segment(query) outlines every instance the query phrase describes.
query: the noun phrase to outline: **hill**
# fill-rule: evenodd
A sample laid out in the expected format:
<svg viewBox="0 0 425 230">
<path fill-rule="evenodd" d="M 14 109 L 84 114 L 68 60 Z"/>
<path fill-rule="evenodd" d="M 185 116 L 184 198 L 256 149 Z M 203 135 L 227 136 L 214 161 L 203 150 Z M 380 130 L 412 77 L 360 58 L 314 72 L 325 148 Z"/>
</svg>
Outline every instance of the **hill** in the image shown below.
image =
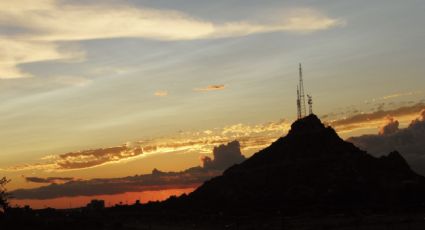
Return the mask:
<svg viewBox="0 0 425 230">
<path fill-rule="evenodd" d="M 397 152 L 392 152 L 385 156 L 377 158 L 358 148 L 352 144 L 341 139 L 332 127 L 327 127 L 314 115 L 310 115 L 293 123 L 288 134 L 240 164 L 232 166 L 221 175 L 206 182 L 192 193 L 187 196 L 167 200 L 164 205 L 215 211 L 233 210 L 238 212 L 250 210 L 265 211 L 277 211 L 281 210 L 289 213 L 310 212 L 314 211 L 329 212 L 357 210 L 401 210 L 421 208 L 425 202 L 425 178 L 411 170 L 409 166 L 401 155 Z"/>
</svg>

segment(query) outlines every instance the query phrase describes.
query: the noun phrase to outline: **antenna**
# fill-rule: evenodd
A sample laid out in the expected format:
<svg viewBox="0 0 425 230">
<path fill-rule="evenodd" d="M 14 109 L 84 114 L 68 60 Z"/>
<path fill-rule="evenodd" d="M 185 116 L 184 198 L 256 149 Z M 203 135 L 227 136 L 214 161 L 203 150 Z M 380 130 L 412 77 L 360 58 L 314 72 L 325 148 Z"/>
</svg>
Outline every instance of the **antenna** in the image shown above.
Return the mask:
<svg viewBox="0 0 425 230">
<path fill-rule="evenodd" d="M 302 116 L 301 111 L 300 96 L 299 88 L 297 85 L 297 116 L 299 120 Z"/>
<path fill-rule="evenodd" d="M 302 67 L 300 62 L 299 64 L 299 96 L 300 102 L 301 118 L 305 116 L 306 116 L 306 109 L 305 98 L 303 82 L 302 73 Z"/>
<path fill-rule="evenodd" d="M 312 105 L 313 105 L 312 96 L 308 94 L 307 94 L 309 109 L 309 115 L 313 114 Z"/>
</svg>

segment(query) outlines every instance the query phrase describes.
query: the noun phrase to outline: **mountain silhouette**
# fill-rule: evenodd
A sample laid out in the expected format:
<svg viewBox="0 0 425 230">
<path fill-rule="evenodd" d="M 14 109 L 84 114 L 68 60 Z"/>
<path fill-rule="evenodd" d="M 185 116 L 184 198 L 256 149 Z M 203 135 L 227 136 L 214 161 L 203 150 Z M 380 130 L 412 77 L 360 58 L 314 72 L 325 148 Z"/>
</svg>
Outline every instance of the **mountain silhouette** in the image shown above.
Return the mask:
<svg viewBox="0 0 425 230">
<path fill-rule="evenodd" d="M 181 206 L 212 211 L 234 210 L 283 211 L 291 213 L 318 210 L 322 212 L 344 211 L 360 209 L 365 210 L 389 210 L 410 209 L 422 207 L 425 202 L 425 177 L 419 175 L 412 171 L 402 156 L 397 152 L 392 152 L 385 156 L 378 158 L 372 156 L 352 144 L 341 139 L 332 127 L 327 127 L 314 115 L 310 115 L 293 123 L 291 129 L 285 137 L 280 138 L 268 147 L 258 152 L 240 164 L 228 168 L 222 175 L 209 180 L 189 195 L 167 200 L 164 204 L 172 206 Z"/>
</svg>

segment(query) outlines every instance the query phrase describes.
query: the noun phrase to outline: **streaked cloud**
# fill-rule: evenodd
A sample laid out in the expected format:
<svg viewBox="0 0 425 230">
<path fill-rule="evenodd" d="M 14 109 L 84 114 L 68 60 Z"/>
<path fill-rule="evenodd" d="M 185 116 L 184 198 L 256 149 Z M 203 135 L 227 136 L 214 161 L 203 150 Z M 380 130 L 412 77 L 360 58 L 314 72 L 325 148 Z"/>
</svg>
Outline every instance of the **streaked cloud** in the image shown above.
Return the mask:
<svg viewBox="0 0 425 230">
<path fill-rule="evenodd" d="M 84 150 L 76 152 L 72 152 L 56 155 L 49 155 L 41 159 L 42 162 L 31 164 L 26 164 L 10 167 L 4 170 L 15 171 L 38 170 L 46 171 L 69 170 L 79 169 L 90 168 L 106 164 L 115 163 L 132 158 L 139 156 L 143 153 L 143 149 L 138 146 L 132 146 L 124 145 L 114 147 L 94 149 Z"/>
<path fill-rule="evenodd" d="M 264 23 L 249 21 L 239 21 L 219 23 L 196 18 L 179 11 L 149 8 L 138 8 L 122 4 L 118 5 L 104 3 L 95 5 L 69 4 L 53 0 L 44 0 L 35 2 L 26 0 L 19 0 L 15 1 L 3 1 L 0 5 L 0 26 L 19 28 L 22 32 L 11 34 L 3 34 L 0 40 L 0 78 L 15 78 L 32 76 L 22 71 L 18 66 L 25 63 L 55 60 L 83 60 L 85 51 L 75 48 L 75 42 L 85 40 L 119 38 L 141 38 L 166 41 L 181 40 L 210 39 L 241 36 L 253 34 L 282 31 L 282 32 L 309 32 L 331 28 L 343 24 L 342 20 L 332 18 L 314 9 L 293 9 L 285 11 L 284 15 L 274 22 Z"/>
<path fill-rule="evenodd" d="M 225 144 L 237 140 L 240 147 L 243 151 L 247 151 L 259 149 L 267 146 L 285 133 L 286 133 L 290 126 L 284 119 L 276 122 L 268 122 L 263 124 L 249 125 L 241 124 L 228 126 L 211 130 L 182 132 L 175 136 L 170 137 L 136 141 L 127 143 L 120 146 L 84 150 L 59 154 L 49 154 L 42 158 L 36 163 L 23 164 L 1 169 L 0 170 L 13 171 L 27 171 L 32 170 L 49 171 L 57 171 L 78 170 L 102 166 L 109 164 L 115 164 L 150 156 L 151 155 L 178 152 L 196 152 L 202 154 L 206 154 L 212 152 L 215 146 Z"/>
<path fill-rule="evenodd" d="M 168 96 L 168 91 L 163 90 L 159 90 L 155 92 L 154 95 L 158 97 L 163 97 Z"/>
<path fill-rule="evenodd" d="M 60 169 L 71 169 L 86 168 L 104 164 L 104 163 L 113 162 L 132 157 L 142 154 L 142 149 L 139 147 L 134 147 L 134 148 L 124 145 L 124 146 L 96 149 L 92 150 L 88 150 L 77 152 L 72 152 L 59 155 L 55 162 Z"/>
<path fill-rule="evenodd" d="M 223 90 L 225 89 L 225 85 L 221 84 L 217 85 L 210 85 L 206 87 L 200 88 L 195 88 L 194 91 L 202 92 L 215 91 L 219 90 Z"/>
<path fill-rule="evenodd" d="M 352 130 L 368 127 L 375 127 L 382 124 L 386 122 L 386 117 L 409 117 L 409 120 L 412 116 L 416 116 L 421 110 L 425 109 L 425 103 L 418 103 L 410 106 L 405 106 L 388 110 L 378 110 L 373 112 L 365 113 L 360 113 L 346 118 L 335 120 L 327 121 L 328 125 L 334 127 L 337 131 L 341 132 L 346 131 L 354 131 Z"/>
</svg>

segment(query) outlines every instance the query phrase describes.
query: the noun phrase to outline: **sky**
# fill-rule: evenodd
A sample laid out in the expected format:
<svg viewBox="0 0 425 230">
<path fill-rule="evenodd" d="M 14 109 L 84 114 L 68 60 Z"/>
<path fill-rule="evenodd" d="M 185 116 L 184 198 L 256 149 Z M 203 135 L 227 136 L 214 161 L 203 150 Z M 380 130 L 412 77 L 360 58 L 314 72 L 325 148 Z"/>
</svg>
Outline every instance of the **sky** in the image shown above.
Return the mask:
<svg viewBox="0 0 425 230">
<path fill-rule="evenodd" d="M 248 157 L 286 133 L 296 118 L 296 89 L 298 82 L 298 64 L 302 62 L 306 92 L 313 96 L 313 111 L 325 122 L 334 127 L 343 138 L 377 133 L 392 118 L 397 119 L 401 128 L 408 127 L 411 121 L 417 119 L 425 106 L 425 67 L 422 62 L 425 58 L 425 28 L 423 27 L 425 4 L 419 0 L 336 1 L 228 0 L 205 1 L 177 0 L 170 1 L 124 0 L 89 1 L 51 0 L 0 0 L 0 175 L 12 179 L 8 190 L 19 189 L 72 181 L 89 181 L 96 178 L 120 178 L 151 173 L 155 168 L 163 172 L 174 171 L 183 173 L 192 167 L 206 168 L 202 159 L 215 157 L 214 147 L 238 140 L 242 155 Z M 37 182 L 28 178 L 44 179 Z"/>
</svg>

